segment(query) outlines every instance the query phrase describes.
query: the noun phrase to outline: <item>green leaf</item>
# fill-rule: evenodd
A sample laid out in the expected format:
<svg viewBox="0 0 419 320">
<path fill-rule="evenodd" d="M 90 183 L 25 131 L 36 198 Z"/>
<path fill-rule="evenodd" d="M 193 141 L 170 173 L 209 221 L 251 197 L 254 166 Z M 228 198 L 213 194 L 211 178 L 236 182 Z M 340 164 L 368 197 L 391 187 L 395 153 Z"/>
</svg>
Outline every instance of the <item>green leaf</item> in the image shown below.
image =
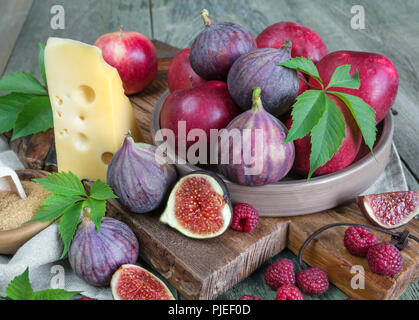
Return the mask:
<svg viewBox="0 0 419 320">
<path fill-rule="evenodd" d="M 366 144 L 370 149 L 372 151 L 376 138 L 377 129 L 376 126 L 375 114 L 375 110 L 361 99 L 359 97 L 344 93 L 328 91 L 328 93 L 332 94 L 342 100 L 351 112 L 359 127 L 363 136 L 364 140 Z"/>
<path fill-rule="evenodd" d="M 48 191 L 55 194 L 66 196 L 87 196 L 86 192 L 83 185 L 77 176 L 70 171 L 68 172 L 63 172 L 55 173 L 51 174 L 39 179 L 32 179 L 40 184 Z"/>
<path fill-rule="evenodd" d="M 0 80 L 0 92 L 4 92 L 7 91 L 24 93 L 40 95 L 46 95 L 47 93 L 46 89 L 42 85 L 34 76 L 27 72 L 19 71 L 20 72 L 11 73 L 4 76 Z"/>
<path fill-rule="evenodd" d="M 89 206 L 91 210 L 91 219 L 94 223 L 98 231 L 99 233 L 102 219 L 105 215 L 106 211 L 106 200 L 98 200 L 91 198 L 90 198 L 82 204 L 84 205 L 82 206 Z"/>
<path fill-rule="evenodd" d="M 20 137 L 25 136 L 47 130 L 53 127 L 53 123 L 52 112 L 49 99 L 48 97 L 39 96 L 35 96 L 24 103 L 22 110 L 20 111 L 18 115 L 14 126 L 12 140 L 14 140 Z"/>
<path fill-rule="evenodd" d="M 315 170 L 329 161 L 338 150 L 341 145 L 343 140 L 345 137 L 345 132 L 346 126 L 343 114 L 333 101 L 333 100 L 326 96 L 326 108 L 319 122 L 311 131 L 311 143 L 310 166 L 310 171 L 308 177 L 309 180 Z"/>
<path fill-rule="evenodd" d="M 99 179 L 95 181 L 91 187 L 90 192 L 90 197 L 95 199 L 98 200 L 105 200 L 111 198 L 118 198 L 107 184 Z"/>
<path fill-rule="evenodd" d="M 278 63 L 277 65 L 281 66 L 300 71 L 312 77 L 318 81 L 322 88 L 323 88 L 323 84 L 322 80 L 319 75 L 317 67 L 315 65 L 311 59 L 302 57 L 297 57 L 286 61 Z"/>
<path fill-rule="evenodd" d="M 6 295 L 10 298 L 14 300 L 29 300 L 33 293 L 33 290 L 29 280 L 29 268 L 25 268 L 27 269 L 20 275 L 15 277 L 8 285 L 6 289 Z"/>
<path fill-rule="evenodd" d="M 79 222 L 82 209 L 82 201 L 67 208 L 60 219 L 59 226 L 60 235 L 63 241 L 64 245 L 64 249 L 61 258 L 64 258 L 69 248 Z"/>
<path fill-rule="evenodd" d="M 294 105 L 292 111 L 292 116 L 293 122 L 286 139 L 283 143 L 286 143 L 303 137 L 307 135 L 314 126 L 318 123 L 324 112 L 326 107 L 326 94 L 319 90 L 308 90 L 297 97 L 297 101 Z"/>
<path fill-rule="evenodd" d="M 4 133 L 10 130 L 14 127 L 17 117 L 23 108 L 25 102 L 32 98 L 32 96 L 27 94 L 17 93 L 11 93 L 6 95 L 0 96 L 0 133 Z"/>
<path fill-rule="evenodd" d="M 66 196 L 53 194 L 48 196 L 38 208 L 33 219 L 28 222 L 35 221 L 39 221 L 43 222 L 52 221 L 58 219 L 68 208 L 72 206 L 77 202 L 84 199 L 80 196 Z"/>
<path fill-rule="evenodd" d="M 360 85 L 359 73 L 357 69 L 353 77 L 350 76 L 349 72 L 351 68 L 351 65 L 340 65 L 342 66 L 337 67 L 334 72 L 326 89 L 328 88 L 337 87 L 355 89 L 359 89 Z"/>
<path fill-rule="evenodd" d="M 68 300 L 72 298 L 72 297 L 81 293 L 80 291 L 68 291 L 61 289 L 47 289 L 45 290 L 37 291 L 32 295 L 31 300 Z"/>
<path fill-rule="evenodd" d="M 39 62 L 40 71 L 44 82 L 45 86 L 47 86 L 47 82 L 45 70 L 44 57 L 45 46 L 43 43 L 39 43 L 39 48 L 40 48 L 38 60 Z"/>
</svg>

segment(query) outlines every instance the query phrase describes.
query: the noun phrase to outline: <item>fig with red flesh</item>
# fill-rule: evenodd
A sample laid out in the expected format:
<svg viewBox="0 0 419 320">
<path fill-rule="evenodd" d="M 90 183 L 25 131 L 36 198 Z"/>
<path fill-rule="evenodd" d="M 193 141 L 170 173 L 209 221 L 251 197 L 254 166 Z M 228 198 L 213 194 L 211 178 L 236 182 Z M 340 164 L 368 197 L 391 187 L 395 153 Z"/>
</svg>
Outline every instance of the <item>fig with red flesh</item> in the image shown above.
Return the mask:
<svg viewBox="0 0 419 320">
<path fill-rule="evenodd" d="M 124 264 L 113 274 L 111 282 L 111 290 L 114 300 L 175 300 L 171 292 L 162 281 L 150 272 L 140 266 L 129 264 Z"/>
<path fill-rule="evenodd" d="M 419 191 L 399 191 L 397 192 L 393 192 L 361 196 L 357 197 L 357 200 L 359 207 L 366 217 L 373 223 L 378 226 L 388 229 L 396 228 L 408 223 L 412 219 L 419 213 Z"/>
<path fill-rule="evenodd" d="M 236 59 L 242 55 L 256 49 L 256 42 L 250 31 L 243 26 L 230 22 L 212 23 L 209 17 L 208 11 L 204 9 L 201 14 L 205 24 L 205 28 L 195 39 L 191 47 L 190 56 L 190 62 L 193 69 L 199 76 L 207 80 L 226 80 L 230 68 Z"/>
<path fill-rule="evenodd" d="M 279 116 L 287 112 L 293 103 L 294 103 L 299 91 L 299 82 L 296 71 L 285 67 L 279 66 L 277 64 L 291 59 L 291 42 L 286 41 L 284 45 L 279 49 L 266 48 L 262 49 L 257 49 L 249 53 L 243 55 L 235 61 L 229 72 L 227 82 L 229 91 L 236 104 L 246 111 L 252 107 L 252 92 L 254 88 L 260 87 L 263 106 L 269 112 L 275 116 Z"/>
<path fill-rule="evenodd" d="M 167 203 L 167 207 L 160 218 L 160 221 L 167 224 L 185 235 L 189 237 L 198 239 L 211 238 L 218 236 L 225 232 L 230 225 L 233 211 L 228 190 L 221 178 L 214 173 L 207 171 L 199 170 L 190 173 L 179 180 L 171 192 Z"/>
</svg>

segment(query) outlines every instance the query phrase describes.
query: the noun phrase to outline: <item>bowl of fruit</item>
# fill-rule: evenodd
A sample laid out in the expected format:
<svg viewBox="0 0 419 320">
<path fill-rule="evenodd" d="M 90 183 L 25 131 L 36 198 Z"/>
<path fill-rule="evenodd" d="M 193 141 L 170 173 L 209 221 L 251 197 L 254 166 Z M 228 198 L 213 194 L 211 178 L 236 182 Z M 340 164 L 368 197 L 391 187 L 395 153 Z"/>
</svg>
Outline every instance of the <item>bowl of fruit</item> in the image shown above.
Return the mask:
<svg viewBox="0 0 419 320">
<path fill-rule="evenodd" d="M 397 70 L 388 58 L 379 54 L 353 51 L 338 51 L 329 53 L 321 38 L 313 31 L 298 23 L 281 22 L 268 27 L 255 39 L 246 28 L 232 22 L 212 23 L 205 9 L 202 14 L 206 27 L 195 39 L 191 47 L 183 50 L 173 59 L 168 72 L 169 90 L 162 95 L 154 107 L 151 122 L 151 130 L 154 141 L 176 166 L 181 175 L 202 169 L 213 171 L 225 181 L 233 202 L 246 202 L 256 207 L 262 216 L 293 216 L 317 212 L 332 208 L 354 198 L 374 183 L 389 162 L 394 127 L 390 109 L 396 97 L 398 86 Z"/>
</svg>

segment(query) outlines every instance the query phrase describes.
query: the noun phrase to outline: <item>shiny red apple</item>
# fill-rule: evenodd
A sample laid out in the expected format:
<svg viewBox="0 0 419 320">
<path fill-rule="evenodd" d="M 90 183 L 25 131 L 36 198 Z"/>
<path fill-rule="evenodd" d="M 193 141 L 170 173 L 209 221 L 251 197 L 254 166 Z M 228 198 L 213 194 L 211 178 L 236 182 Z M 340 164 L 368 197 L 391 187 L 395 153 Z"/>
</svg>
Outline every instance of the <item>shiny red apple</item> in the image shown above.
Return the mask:
<svg viewBox="0 0 419 320">
<path fill-rule="evenodd" d="M 189 57 L 190 51 L 189 47 L 180 51 L 173 59 L 169 67 L 168 72 L 168 84 L 170 92 L 173 92 L 177 90 L 189 88 L 192 86 L 197 86 L 207 81 L 206 80 L 197 75 L 190 65 Z"/>
<path fill-rule="evenodd" d="M 225 128 L 234 117 L 238 115 L 238 109 L 230 95 L 227 88 L 227 84 L 220 81 L 212 80 L 195 87 L 176 91 L 170 94 L 166 99 L 162 107 L 160 115 L 160 124 L 161 128 L 173 130 L 176 141 L 176 149 L 179 135 L 178 128 L 178 121 L 185 121 L 186 127 L 186 137 L 192 129 L 202 129 L 205 133 L 207 138 L 208 146 L 210 141 L 210 129 L 220 129 Z M 187 149 L 199 139 L 197 137 L 195 140 L 186 142 Z"/>
<path fill-rule="evenodd" d="M 258 48 L 280 48 L 285 40 L 290 40 L 292 43 L 291 57 L 303 57 L 310 58 L 315 64 L 328 53 L 326 46 L 321 38 L 317 33 L 301 24 L 294 22 L 278 22 L 268 27 L 262 31 L 256 39 Z"/>
<path fill-rule="evenodd" d="M 350 75 L 353 76 L 358 69 L 361 84 L 359 89 L 333 88 L 329 89 L 350 94 L 360 97 L 376 111 L 375 118 L 378 124 L 386 115 L 395 101 L 398 89 L 398 75 L 397 70 L 391 61 L 386 57 L 380 54 L 363 52 L 349 51 L 336 51 L 325 56 L 317 65 L 320 75 L 326 87 L 329 82 L 334 70 L 339 66 L 347 64 L 351 64 Z M 317 81 L 310 78 L 310 83 L 318 86 Z"/>
<path fill-rule="evenodd" d="M 127 95 L 135 94 L 145 89 L 153 81 L 157 74 L 157 56 L 155 48 L 153 44 L 147 37 L 140 33 L 132 31 L 123 31 L 121 27 L 120 32 L 116 32 L 105 34 L 97 39 L 94 45 L 101 48 L 103 57 L 106 62 L 117 69 L 123 83 L 124 90 Z"/>
</svg>

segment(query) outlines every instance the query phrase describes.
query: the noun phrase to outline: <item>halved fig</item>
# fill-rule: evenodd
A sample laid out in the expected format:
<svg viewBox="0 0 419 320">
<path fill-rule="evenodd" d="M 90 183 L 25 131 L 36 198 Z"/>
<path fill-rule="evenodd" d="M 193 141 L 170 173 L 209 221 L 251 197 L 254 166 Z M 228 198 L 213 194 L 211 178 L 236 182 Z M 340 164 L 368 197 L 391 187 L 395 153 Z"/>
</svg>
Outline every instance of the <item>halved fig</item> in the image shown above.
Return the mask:
<svg viewBox="0 0 419 320">
<path fill-rule="evenodd" d="M 388 229 L 397 228 L 407 223 L 419 213 L 419 191 L 400 191 L 398 192 L 394 192 L 361 196 L 357 197 L 358 206 L 367 218 L 373 223 L 381 227 Z"/>
<path fill-rule="evenodd" d="M 179 180 L 171 192 L 165 210 L 160 218 L 160 221 L 167 224 L 188 237 L 200 239 L 207 238 L 212 238 L 220 235 L 226 231 L 231 222 L 232 216 L 232 207 L 229 194 L 226 186 L 222 179 L 212 172 L 200 170 L 190 173 Z"/>
<path fill-rule="evenodd" d="M 114 300 L 175 300 L 171 292 L 163 282 L 154 275 L 140 266 L 129 264 L 124 264 L 113 274 L 111 282 L 111 289 Z"/>
</svg>

